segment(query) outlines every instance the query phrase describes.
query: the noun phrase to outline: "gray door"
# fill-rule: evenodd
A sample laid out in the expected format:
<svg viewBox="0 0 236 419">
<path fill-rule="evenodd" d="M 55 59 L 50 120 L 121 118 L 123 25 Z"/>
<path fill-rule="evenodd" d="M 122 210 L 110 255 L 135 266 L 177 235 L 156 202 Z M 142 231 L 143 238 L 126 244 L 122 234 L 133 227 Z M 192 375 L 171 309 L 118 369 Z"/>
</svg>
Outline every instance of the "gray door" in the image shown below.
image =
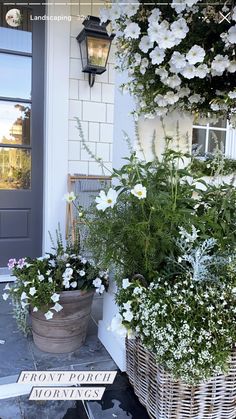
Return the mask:
<svg viewBox="0 0 236 419">
<path fill-rule="evenodd" d="M 7 266 L 8 258 L 17 258 L 27 256 L 35 257 L 41 255 L 42 247 L 42 216 L 43 194 L 43 118 L 44 54 L 44 25 L 42 21 L 32 20 L 29 16 L 43 14 L 42 8 L 29 9 L 17 6 L 20 10 L 23 18 L 20 26 L 13 28 L 6 23 L 5 17 L 7 10 L 6 6 L 0 5 L 0 267 Z"/>
</svg>

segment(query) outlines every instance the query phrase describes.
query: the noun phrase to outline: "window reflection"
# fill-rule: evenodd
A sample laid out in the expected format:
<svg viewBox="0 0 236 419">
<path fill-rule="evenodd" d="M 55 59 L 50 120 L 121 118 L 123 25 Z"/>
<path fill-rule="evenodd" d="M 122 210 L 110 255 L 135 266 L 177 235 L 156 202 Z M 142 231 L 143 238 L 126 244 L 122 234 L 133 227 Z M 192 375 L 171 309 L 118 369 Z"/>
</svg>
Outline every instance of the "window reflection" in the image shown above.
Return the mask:
<svg viewBox="0 0 236 419">
<path fill-rule="evenodd" d="M 0 53 L 0 96 L 5 97 L 14 98 L 31 99 L 31 57 L 27 57 L 8 54 Z"/>
<path fill-rule="evenodd" d="M 0 49 L 10 50 L 20 52 L 24 52 L 31 53 L 32 51 L 32 33 L 30 32 L 18 30 L 10 28 L 0 27 Z"/>
<path fill-rule="evenodd" d="M 31 152 L 28 150 L 24 150 L 17 148 L 8 148 L 0 147 L 0 189 L 30 189 L 31 181 Z"/>
<path fill-rule="evenodd" d="M 31 108 L 30 104 L 23 104 L 8 102 L 0 102 L 0 144 L 13 144 L 30 145 L 30 126 Z"/>
</svg>

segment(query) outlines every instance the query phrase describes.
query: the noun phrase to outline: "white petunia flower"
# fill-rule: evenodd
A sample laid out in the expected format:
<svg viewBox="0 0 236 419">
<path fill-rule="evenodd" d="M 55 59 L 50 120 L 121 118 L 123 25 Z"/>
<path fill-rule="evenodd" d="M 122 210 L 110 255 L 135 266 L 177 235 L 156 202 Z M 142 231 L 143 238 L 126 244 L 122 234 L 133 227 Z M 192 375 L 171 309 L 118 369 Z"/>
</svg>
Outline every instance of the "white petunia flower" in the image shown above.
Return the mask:
<svg viewBox="0 0 236 419">
<path fill-rule="evenodd" d="M 52 277 L 48 277 L 48 282 L 50 283 L 54 282 L 53 281 Z"/>
<path fill-rule="evenodd" d="M 196 68 L 195 75 L 196 73 L 196 77 L 198 77 L 202 79 L 206 77 L 207 73 L 209 73 L 209 70 L 206 64 L 201 64 Z"/>
<path fill-rule="evenodd" d="M 122 280 L 122 288 L 124 289 L 126 289 L 132 284 L 130 283 L 128 278 L 126 278 Z"/>
<path fill-rule="evenodd" d="M 228 94 L 229 98 L 234 99 L 236 98 L 236 91 L 230 91 Z"/>
<path fill-rule="evenodd" d="M 176 13 L 178 13 L 178 14 L 184 11 L 185 10 L 187 5 L 185 0 L 172 0 L 171 7 L 175 9 Z"/>
<path fill-rule="evenodd" d="M 179 96 L 178 95 L 171 91 L 170 91 L 166 93 L 164 97 L 168 104 L 171 105 L 175 104 L 179 99 Z"/>
<path fill-rule="evenodd" d="M 69 193 L 66 193 L 63 198 L 66 202 L 70 203 L 76 200 L 76 197 L 73 191 Z"/>
<path fill-rule="evenodd" d="M 197 45 L 194 45 L 189 51 L 186 55 L 186 58 L 191 65 L 201 62 L 203 62 L 205 55 L 205 50 L 201 47 Z"/>
<path fill-rule="evenodd" d="M 194 94 L 190 96 L 189 97 L 188 99 L 191 104 L 195 103 L 199 103 L 201 100 L 201 96 L 198 94 Z"/>
<path fill-rule="evenodd" d="M 142 37 L 140 43 L 139 42 L 139 47 L 142 52 L 147 53 L 149 49 L 153 48 L 153 41 L 152 43 L 149 37 L 149 36 L 146 35 Z M 141 60 L 141 55 L 140 58 Z"/>
<path fill-rule="evenodd" d="M 171 57 L 170 64 L 175 70 L 179 70 L 183 69 L 186 65 L 186 59 L 184 55 L 177 51 L 174 51 Z"/>
<path fill-rule="evenodd" d="M 102 282 L 102 280 L 98 277 L 94 279 L 93 282 L 94 287 L 99 288 L 101 286 Z"/>
<path fill-rule="evenodd" d="M 6 301 L 8 299 L 9 295 L 10 294 L 4 293 L 2 296 L 2 298 Z"/>
<path fill-rule="evenodd" d="M 156 104 L 160 107 L 164 107 L 168 105 L 167 99 L 163 96 L 159 94 L 157 95 L 156 95 L 154 99 L 155 103 L 158 103 Z"/>
<path fill-rule="evenodd" d="M 159 8 L 154 8 L 151 13 L 152 14 L 148 17 L 148 21 L 149 23 L 156 22 L 158 21 L 162 13 L 161 12 Z"/>
<path fill-rule="evenodd" d="M 131 309 L 132 305 L 131 301 L 127 301 L 126 303 L 123 303 L 123 308 L 128 311 Z"/>
<path fill-rule="evenodd" d="M 55 303 L 58 302 L 60 298 L 60 294 L 55 293 L 51 296 L 51 300 Z"/>
<path fill-rule="evenodd" d="M 189 31 L 186 20 L 184 18 L 180 18 L 172 23 L 170 27 L 174 34 L 176 38 L 180 39 L 184 39 Z"/>
<path fill-rule="evenodd" d="M 22 292 L 21 296 L 21 300 L 27 299 L 28 297 L 26 293 L 27 292 Z"/>
<path fill-rule="evenodd" d="M 81 270 L 78 272 L 81 277 L 85 276 L 85 274 L 86 274 L 84 270 Z"/>
<path fill-rule="evenodd" d="M 217 54 L 212 62 L 211 66 L 212 70 L 215 70 L 216 72 L 223 73 L 229 65 L 230 63 L 227 55 L 225 56 L 218 54 L 218 56 Z"/>
<path fill-rule="evenodd" d="M 40 282 L 44 281 L 45 278 L 44 275 L 40 274 L 36 277 L 38 278 Z"/>
<path fill-rule="evenodd" d="M 31 287 L 29 290 L 29 294 L 32 296 L 34 296 L 37 292 L 35 287 Z"/>
<path fill-rule="evenodd" d="M 35 306 L 33 309 L 33 312 L 38 312 L 38 307 Z"/>
<path fill-rule="evenodd" d="M 132 3 L 125 5 L 124 9 L 124 13 L 127 17 L 131 18 L 130 17 L 134 16 L 137 12 L 139 8 L 139 4 L 137 0 L 135 3 Z"/>
<path fill-rule="evenodd" d="M 100 294 L 104 294 L 103 293 L 105 289 L 105 286 L 103 284 L 98 288 L 96 288 L 96 293 Z"/>
<path fill-rule="evenodd" d="M 236 25 L 234 26 L 233 26 L 228 30 L 228 34 L 227 39 L 230 44 L 236 44 Z"/>
<path fill-rule="evenodd" d="M 126 329 L 123 325 L 122 323 L 123 319 L 121 315 L 118 312 L 113 319 L 112 319 L 110 327 L 108 329 L 109 331 L 114 332 L 123 337 L 125 337 L 127 333 Z"/>
<path fill-rule="evenodd" d="M 73 269 L 71 268 L 66 268 L 63 274 L 62 275 L 63 279 L 67 281 L 70 280 L 73 274 Z"/>
<path fill-rule="evenodd" d="M 156 42 L 158 43 L 159 48 L 164 49 L 171 48 L 176 45 L 176 40 L 175 36 L 173 32 L 167 29 L 163 29 L 165 30 L 160 30 L 158 33 Z"/>
<path fill-rule="evenodd" d="M 107 8 L 100 8 L 100 14 L 99 12 L 100 22 L 102 23 L 106 23 L 109 19 L 110 21 L 110 10 Z"/>
<path fill-rule="evenodd" d="M 124 320 L 128 321 L 129 323 L 133 318 L 133 313 L 129 310 L 125 312 L 124 311 L 123 316 Z"/>
<path fill-rule="evenodd" d="M 70 285 L 72 288 L 76 288 L 77 287 L 77 283 L 78 282 L 74 281 L 70 283 Z"/>
<path fill-rule="evenodd" d="M 171 88 L 175 88 L 181 85 L 181 80 L 179 76 L 178 75 L 174 75 L 172 76 L 162 80 L 163 84 L 164 84 L 170 87 Z"/>
<path fill-rule="evenodd" d="M 108 207 L 113 208 L 116 203 L 118 195 L 118 194 L 114 189 L 110 188 L 107 194 L 103 190 L 101 191 L 100 192 L 98 197 L 96 197 L 96 201 L 97 205 L 96 206 L 98 210 L 100 210 L 105 211 Z"/>
<path fill-rule="evenodd" d="M 81 262 L 84 266 L 87 262 L 87 259 L 83 258 L 82 257 Z"/>
<path fill-rule="evenodd" d="M 110 9 L 110 19 L 113 21 L 120 18 L 121 14 L 122 14 L 120 6 L 117 4 L 113 4 L 111 8 Z"/>
<path fill-rule="evenodd" d="M 138 24 L 134 22 L 131 22 L 130 24 L 129 22 L 124 31 L 124 34 L 125 38 L 132 39 L 138 39 L 140 34 L 141 30 Z"/>
<path fill-rule="evenodd" d="M 146 187 L 145 187 L 141 184 L 136 184 L 132 190 L 131 189 L 131 194 L 132 194 L 138 198 L 138 199 L 142 199 L 146 198 L 146 194 L 147 192 Z"/>
<path fill-rule="evenodd" d="M 189 88 L 187 87 L 182 87 L 178 92 L 179 97 L 182 98 L 190 95 L 191 92 Z"/>
<path fill-rule="evenodd" d="M 236 61 L 234 60 L 235 61 L 230 61 L 229 64 L 228 68 L 227 66 L 227 71 L 231 73 L 232 73 L 236 72 Z"/>
<path fill-rule="evenodd" d="M 53 312 L 49 310 L 49 311 L 44 314 L 45 318 L 48 320 L 52 319 L 53 317 Z"/>
<path fill-rule="evenodd" d="M 212 103 L 210 106 L 210 108 L 214 111 L 219 111 L 220 110 L 220 106 L 216 103 Z"/>
<path fill-rule="evenodd" d="M 195 69 L 194 65 L 187 64 L 185 68 L 181 71 L 181 73 L 185 78 L 190 79 L 194 78 L 196 75 L 196 67 Z"/>
<path fill-rule="evenodd" d="M 63 308 L 63 306 L 58 303 L 57 303 L 51 308 L 53 309 L 57 312 L 61 311 Z"/>
<path fill-rule="evenodd" d="M 151 53 L 149 54 L 153 65 L 157 64 L 161 64 L 163 62 L 165 55 L 165 54 L 164 50 L 159 48 L 160 47 L 155 47 Z"/>
</svg>

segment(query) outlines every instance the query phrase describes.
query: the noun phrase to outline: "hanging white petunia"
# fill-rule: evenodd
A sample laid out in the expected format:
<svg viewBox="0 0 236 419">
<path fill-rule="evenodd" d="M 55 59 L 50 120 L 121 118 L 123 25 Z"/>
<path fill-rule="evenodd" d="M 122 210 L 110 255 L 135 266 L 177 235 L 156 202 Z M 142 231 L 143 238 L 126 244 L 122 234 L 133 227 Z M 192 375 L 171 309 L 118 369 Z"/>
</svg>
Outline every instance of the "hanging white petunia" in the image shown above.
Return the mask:
<svg viewBox="0 0 236 419">
<path fill-rule="evenodd" d="M 164 50 L 159 48 L 160 47 L 155 47 L 150 54 L 149 54 L 153 65 L 154 64 L 161 64 L 163 62 L 165 55 L 165 54 Z"/>
<path fill-rule="evenodd" d="M 197 45 L 194 45 L 188 52 L 186 55 L 186 59 L 188 60 L 189 64 L 193 65 L 194 64 L 203 62 L 203 61 L 205 57 L 205 50 L 201 47 Z"/>
<path fill-rule="evenodd" d="M 153 42 L 151 41 L 149 36 L 145 35 L 141 38 L 140 44 L 139 42 L 139 47 L 142 52 L 146 53 L 150 50 L 149 49 L 153 48 Z M 141 57 L 140 55 L 140 59 L 141 61 Z"/>
<path fill-rule="evenodd" d="M 124 34 L 125 38 L 134 39 L 138 39 L 140 34 L 141 30 L 138 24 L 133 22 L 130 22 L 126 27 L 124 31 Z"/>
</svg>

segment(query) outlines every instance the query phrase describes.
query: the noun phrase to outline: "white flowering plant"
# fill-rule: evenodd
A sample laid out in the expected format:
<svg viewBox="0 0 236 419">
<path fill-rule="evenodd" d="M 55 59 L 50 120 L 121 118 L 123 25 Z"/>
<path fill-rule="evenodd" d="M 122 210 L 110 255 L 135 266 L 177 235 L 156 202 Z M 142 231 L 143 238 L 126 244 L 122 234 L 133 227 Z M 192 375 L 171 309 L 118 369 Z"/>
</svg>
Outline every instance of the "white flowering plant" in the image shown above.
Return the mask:
<svg viewBox="0 0 236 419">
<path fill-rule="evenodd" d="M 102 294 L 108 287 L 108 272 L 99 270 L 95 265 L 80 253 L 77 239 L 73 244 L 69 239 L 64 247 L 60 231 L 56 231 L 57 242 L 53 244 L 52 253 L 48 253 L 42 257 L 32 259 L 28 257 L 17 260 L 13 258 L 9 260 L 8 266 L 16 280 L 12 285 L 8 284 L 4 287 L 3 299 L 6 300 L 11 297 L 18 310 L 27 314 L 29 309 L 35 312 L 39 310 L 43 312 L 47 320 L 53 319 L 54 314 L 64 309 L 60 302 L 60 295 L 62 291 L 68 291 L 72 292 L 78 290 L 95 290 L 97 294 Z"/>
<path fill-rule="evenodd" d="M 138 275 L 130 279 L 125 278 L 119 287 L 116 299 L 119 306 L 119 313 L 112 321 L 111 328 L 124 336 L 128 332 L 128 337 L 141 339 L 142 343 L 156 356 L 157 362 L 161 365 L 171 374 L 174 379 L 180 379 L 189 384 L 197 384 L 215 375 L 227 372 L 228 368 L 230 355 L 236 341 L 236 267 L 235 258 L 220 254 L 217 242 L 213 239 L 199 241 L 198 230 L 194 226 L 192 232 L 187 232 L 184 228 L 180 229 L 181 236 L 178 241 L 181 252 L 176 261 L 172 258 L 169 262 L 169 268 L 165 274 L 157 275 L 147 288 L 144 278 Z"/>
<path fill-rule="evenodd" d="M 163 1 L 158 2 L 158 6 L 141 1 L 125 5 L 114 2 L 112 6 L 101 10 L 100 16 L 102 23 L 110 20 L 113 30 L 116 34 L 117 50 L 117 67 L 123 70 L 128 70 L 129 81 L 120 87 L 124 92 L 129 91 L 136 99 L 136 115 L 143 115 L 147 118 L 152 118 L 156 116 L 163 116 L 168 112 L 176 109 L 191 112 L 196 117 L 224 117 L 231 118 L 232 123 L 236 117 L 236 79 L 235 75 L 236 69 L 235 49 L 236 39 L 236 7 L 233 2 L 222 3 L 213 1 L 205 2 L 201 0 L 174 0 L 169 2 Z"/>
</svg>

